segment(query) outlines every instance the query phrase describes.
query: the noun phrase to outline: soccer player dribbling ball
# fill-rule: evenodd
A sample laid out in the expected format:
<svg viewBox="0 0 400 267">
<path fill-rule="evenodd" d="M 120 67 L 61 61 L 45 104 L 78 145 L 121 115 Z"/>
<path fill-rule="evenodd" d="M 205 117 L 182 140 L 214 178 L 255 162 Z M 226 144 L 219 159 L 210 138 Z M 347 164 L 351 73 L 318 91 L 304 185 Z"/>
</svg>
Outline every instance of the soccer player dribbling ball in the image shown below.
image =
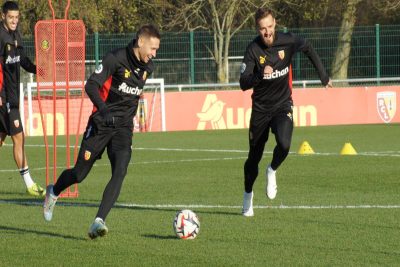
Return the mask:
<svg viewBox="0 0 400 267">
<path fill-rule="evenodd" d="M 101 64 L 89 78 L 85 86 L 85 91 L 94 105 L 93 111 L 89 119 L 75 166 L 71 169 L 64 170 L 54 185 L 48 185 L 44 205 L 44 217 L 46 221 L 51 221 L 55 204 L 60 193 L 73 184 L 82 182 L 87 176 L 96 160 L 100 158 L 106 148 L 111 165 L 112 176 L 104 191 L 100 206 L 94 221 L 89 229 L 88 236 L 93 239 L 99 236 L 104 236 L 109 231 L 104 221 L 118 198 L 131 156 L 131 149 L 133 133 L 133 118 L 137 112 L 138 102 L 147 79 L 154 69 L 152 58 L 154 58 L 160 45 L 160 33 L 154 25 L 144 25 L 138 31 L 135 38 L 125 47 L 107 53 L 103 59 Z"/>
</svg>

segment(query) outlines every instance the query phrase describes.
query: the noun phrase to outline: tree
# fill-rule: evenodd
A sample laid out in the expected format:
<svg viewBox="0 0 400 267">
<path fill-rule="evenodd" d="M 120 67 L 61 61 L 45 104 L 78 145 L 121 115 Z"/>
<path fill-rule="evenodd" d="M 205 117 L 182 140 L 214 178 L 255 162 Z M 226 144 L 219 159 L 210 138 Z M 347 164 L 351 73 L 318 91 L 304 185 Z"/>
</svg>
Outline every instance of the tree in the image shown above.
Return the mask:
<svg viewBox="0 0 400 267">
<path fill-rule="evenodd" d="M 332 7 L 331 0 L 293 0 L 290 2 L 279 2 L 274 6 L 277 11 L 277 19 L 279 23 L 283 26 L 292 28 L 307 27 L 319 27 L 323 26 L 327 23 L 329 23 L 332 15 Z M 335 6 L 339 6 L 339 3 L 335 3 Z M 335 20 L 337 19 L 335 16 Z"/>
<path fill-rule="evenodd" d="M 229 82 L 228 63 L 230 40 L 243 26 L 248 24 L 254 13 L 258 7 L 262 7 L 273 4 L 276 0 L 209 0 L 196 0 L 192 1 L 184 0 L 166 0 L 167 4 L 164 6 L 167 17 L 166 29 L 178 29 L 190 31 L 200 29 L 211 31 L 214 39 L 213 47 L 208 49 L 214 60 L 217 68 L 217 77 L 219 82 L 224 83 Z"/>
<path fill-rule="evenodd" d="M 374 2 L 373 0 L 373 5 L 374 5 L 376 9 L 380 10 L 387 14 L 387 13 L 394 12 L 398 11 L 400 8 L 400 0 L 375 0 Z"/>
<path fill-rule="evenodd" d="M 332 66 L 331 74 L 331 78 L 336 79 L 347 79 L 349 59 L 351 47 L 351 42 L 354 26 L 356 22 L 356 5 L 363 0 L 347 0 L 347 7 L 343 15 L 342 23 L 340 29 L 338 39 L 338 44 Z"/>
<path fill-rule="evenodd" d="M 89 33 L 96 32 L 117 33 L 130 32 L 134 32 L 142 21 L 136 4 L 130 0 L 82 0 L 78 1 L 71 1 L 68 14 L 68 19 L 82 19 L 84 22 Z M 34 32 L 34 26 L 38 20 L 51 19 L 52 15 L 47 1 L 27 0 L 19 2 L 22 18 L 20 28 L 23 34 Z M 64 18 L 64 12 L 67 1 L 51 1 L 55 12 L 56 18 Z"/>
<path fill-rule="evenodd" d="M 331 75 L 333 79 L 348 79 L 348 68 L 351 46 L 351 41 L 354 27 L 358 18 L 357 15 L 360 15 L 360 12 L 364 13 L 364 18 L 369 17 L 375 18 L 383 13 L 387 17 L 392 17 L 398 15 L 396 14 L 400 9 L 400 0 L 392 1 L 394 0 L 347 0 L 347 4 L 344 11 L 341 25 L 338 38 L 338 44 L 332 66 Z M 365 7 L 370 7 L 369 9 Z"/>
</svg>

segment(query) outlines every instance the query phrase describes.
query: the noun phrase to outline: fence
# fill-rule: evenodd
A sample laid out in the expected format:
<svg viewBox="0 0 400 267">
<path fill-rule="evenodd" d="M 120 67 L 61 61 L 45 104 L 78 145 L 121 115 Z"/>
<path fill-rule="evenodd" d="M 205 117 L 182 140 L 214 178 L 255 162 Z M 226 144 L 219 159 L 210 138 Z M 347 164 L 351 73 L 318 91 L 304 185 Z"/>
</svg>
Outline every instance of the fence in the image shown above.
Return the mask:
<svg viewBox="0 0 400 267">
<path fill-rule="evenodd" d="M 213 35 L 209 32 L 195 31 L 178 33 L 168 32 L 162 33 L 162 42 L 155 63 L 156 68 L 152 78 L 164 78 L 166 85 L 191 84 L 199 84 L 218 83 L 216 67 L 210 52 L 213 48 Z M 348 79 L 354 79 L 390 77 L 398 77 L 400 66 L 400 25 L 376 25 L 374 26 L 361 26 L 355 27 L 351 43 L 351 51 L 348 72 Z M 288 29 L 292 32 L 308 39 L 312 44 L 329 72 L 332 64 L 338 40 L 339 28 L 302 28 L 300 29 Z M 124 46 L 135 36 L 132 32 L 125 34 L 87 34 L 86 41 L 87 76 L 93 71 L 97 62 L 102 58 L 107 51 Z M 240 65 L 247 45 L 258 34 L 253 30 L 241 30 L 231 39 L 229 53 L 229 81 L 234 83 L 238 81 Z M 293 70 L 294 80 L 317 80 L 318 76 L 312 65 L 303 53 L 298 53 L 293 60 Z M 34 55 L 33 37 L 29 37 L 24 40 L 27 53 L 32 59 Z"/>
</svg>

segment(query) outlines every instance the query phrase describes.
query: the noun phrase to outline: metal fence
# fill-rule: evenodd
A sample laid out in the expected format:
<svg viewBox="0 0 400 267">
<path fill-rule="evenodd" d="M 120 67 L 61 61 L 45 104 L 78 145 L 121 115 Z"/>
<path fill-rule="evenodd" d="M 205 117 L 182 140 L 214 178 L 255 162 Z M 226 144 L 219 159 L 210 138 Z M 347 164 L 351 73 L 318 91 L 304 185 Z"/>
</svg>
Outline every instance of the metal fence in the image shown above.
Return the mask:
<svg viewBox="0 0 400 267">
<path fill-rule="evenodd" d="M 218 82 L 215 63 L 210 52 L 213 48 L 213 35 L 209 32 L 195 31 L 178 33 L 168 32 L 162 33 L 161 46 L 157 54 L 155 69 L 152 78 L 164 78 L 166 85 L 191 84 L 206 84 Z M 374 26 L 363 26 L 355 27 L 351 43 L 351 51 L 348 72 L 348 79 L 354 79 L 390 77 L 399 77 L 400 65 L 400 25 L 376 25 Z M 339 28 L 302 28 L 300 29 L 287 29 L 290 31 L 309 40 L 321 58 L 328 72 L 330 71 L 338 41 Z M 135 33 L 125 34 L 88 34 L 86 40 L 87 76 L 93 71 L 97 62 L 109 51 L 116 48 L 126 46 L 128 42 L 134 38 Z M 238 82 L 240 66 L 247 44 L 258 35 L 255 30 L 241 30 L 231 39 L 229 53 L 229 82 L 234 83 Z M 293 60 L 293 70 L 294 80 L 314 80 L 318 79 L 316 71 L 304 54 L 298 53 Z M 29 37 L 23 40 L 28 56 L 34 57 L 33 37 Z"/>
</svg>

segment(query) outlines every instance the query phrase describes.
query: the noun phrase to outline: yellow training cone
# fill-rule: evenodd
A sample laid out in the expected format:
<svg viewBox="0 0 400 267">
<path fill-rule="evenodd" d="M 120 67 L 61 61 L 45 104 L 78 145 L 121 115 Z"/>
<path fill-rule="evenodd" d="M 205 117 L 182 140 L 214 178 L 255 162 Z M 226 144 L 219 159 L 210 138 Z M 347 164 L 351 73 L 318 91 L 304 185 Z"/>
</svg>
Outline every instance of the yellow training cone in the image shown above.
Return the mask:
<svg viewBox="0 0 400 267">
<path fill-rule="evenodd" d="M 357 153 L 353 146 L 352 147 L 351 143 L 345 143 L 340 153 L 342 155 L 356 155 Z"/>
<path fill-rule="evenodd" d="M 315 153 L 310 145 L 307 141 L 304 141 L 301 145 L 298 151 L 298 154 L 313 154 Z"/>
</svg>

